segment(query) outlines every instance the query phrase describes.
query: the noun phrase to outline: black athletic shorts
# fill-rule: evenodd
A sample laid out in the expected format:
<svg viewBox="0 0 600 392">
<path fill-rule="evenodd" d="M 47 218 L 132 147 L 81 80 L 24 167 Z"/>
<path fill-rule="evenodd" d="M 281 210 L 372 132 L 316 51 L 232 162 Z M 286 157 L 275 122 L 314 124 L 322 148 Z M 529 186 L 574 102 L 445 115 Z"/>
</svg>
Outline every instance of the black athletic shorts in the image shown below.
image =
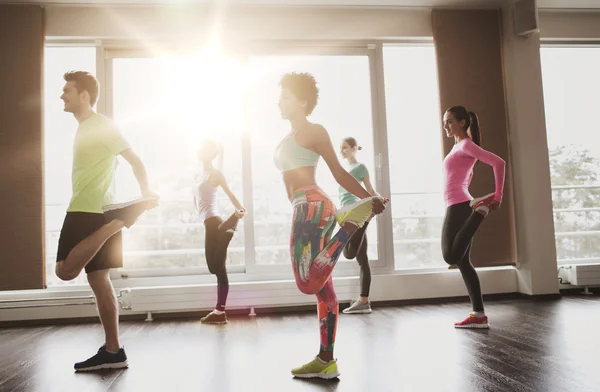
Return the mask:
<svg viewBox="0 0 600 392">
<path fill-rule="evenodd" d="M 61 231 L 58 246 L 57 261 L 64 261 L 70 252 L 78 243 L 91 235 L 105 224 L 104 215 L 100 213 L 74 212 L 67 212 Z M 107 241 L 85 268 L 86 273 L 104 269 L 119 268 L 123 267 L 123 258 L 122 235 L 120 231 L 107 240 Z"/>
</svg>

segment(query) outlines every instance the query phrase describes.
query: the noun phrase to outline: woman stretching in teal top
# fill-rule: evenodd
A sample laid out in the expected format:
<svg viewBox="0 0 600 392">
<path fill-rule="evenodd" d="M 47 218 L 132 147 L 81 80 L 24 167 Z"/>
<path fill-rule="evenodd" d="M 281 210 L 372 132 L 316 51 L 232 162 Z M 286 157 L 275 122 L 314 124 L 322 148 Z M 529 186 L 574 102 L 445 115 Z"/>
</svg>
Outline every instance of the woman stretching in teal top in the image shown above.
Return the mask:
<svg viewBox="0 0 600 392">
<path fill-rule="evenodd" d="M 360 314 L 371 313 L 371 306 L 368 298 L 370 289 L 371 279 L 371 274 L 367 252 L 368 245 L 366 231 L 371 217 L 369 217 L 363 227 L 359 228 L 346 245 L 343 252 L 345 257 L 350 260 L 356 258 L 360 268 L 360 282 L 361 290 L 359 298 L 352 303 L 350 307 L 344 309 L 343 313 L 348 314 Z M 356 156 L 357 151 L 363 149 L 357 143 L 356 139 L 352 137 L 348 137 L 342 140 L 341 149 L 341 156 L 349 162 L 349 172 L 359 183 L 362 182 L 368 192 L 372 195 L 378 195 L 371 184 L 368 170 L 365 165 L 357 161 Z M 340 203 L 342 207 L 348 206 L 359 200 L 356 197 L 341 186 L 339 190 Z"/>
<path fill-rule="evenodd" d="M 372 196 L 342 167 L 337 157 L 327 131 L 320 125 L 309 122 L 307 118 L 316 106 L 318 98 L 318 88 L 312 75 L 304 73 L 285 74 L 280 82 L 281 88 L 279 107 L 282 117 L 290 122 L 291 132 L 284 138 L 275 151 L 275 164 L 281 172 L 286 189 L 294 210 L 290 243 L 290 253 L 297 286 L 303 293 L 317 295 L 320 332 L 320 352 L 313 360 L 291 371 L 295 377 L 316 377 L 328 379 L 335 378 L 340 374 L 333 353 L 339 308 L 331 276 L 334 267 L 344 247 L 351 237 L 371 215 L 382 213 L 385 207 L 383 198 Z M 360 198 L 358 202 L 336 211 L 334 204 L 316 184 L 315 177 L 316 166 L 322 155 L 335 179 L 340 185 Z M 332 238 L 336 220 L 341 227 Z"/>
</svg>

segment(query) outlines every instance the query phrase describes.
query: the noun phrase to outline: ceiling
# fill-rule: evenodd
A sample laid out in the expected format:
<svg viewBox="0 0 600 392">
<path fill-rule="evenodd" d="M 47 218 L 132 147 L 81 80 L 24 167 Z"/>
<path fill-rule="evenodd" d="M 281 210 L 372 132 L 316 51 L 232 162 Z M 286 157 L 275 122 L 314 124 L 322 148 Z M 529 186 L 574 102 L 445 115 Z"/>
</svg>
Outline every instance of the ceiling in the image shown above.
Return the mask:
<svg viewBox="0 0 600 392">
<path fill-rule="evenodd" d="M 280 5 L 329 6 L 361 6 L 380 7 L 384 6 L 407 7 L 475 7 L 480 8 L 495 7 L 504 3 L 509 0 L 0 0 L 0 3 L 71 5 L 136 5 L 159 4 L 212 4 L 216 2 L 234 5 Z M 539 8 L 556 9 L 600 9 L 600 0 L 537 0 Z"/>
</svg>

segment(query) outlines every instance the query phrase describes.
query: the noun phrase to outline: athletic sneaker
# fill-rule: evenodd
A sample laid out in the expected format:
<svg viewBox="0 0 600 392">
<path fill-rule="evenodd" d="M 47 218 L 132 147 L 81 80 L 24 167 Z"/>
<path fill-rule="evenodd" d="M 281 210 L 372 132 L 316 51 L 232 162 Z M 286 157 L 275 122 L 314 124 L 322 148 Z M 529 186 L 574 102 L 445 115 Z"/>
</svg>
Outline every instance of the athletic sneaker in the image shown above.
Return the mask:
<svg viewBox="0 0 600 392">
<path fill-rule="evenodd" d="M 128 363 L 124 348 L 120 348 L 118 352 L 113 354 L 107 351 L 104 344 L 95 355 L 85 361 L 74 364 L 74 369 L 78 372 L 99 370 L 104 369 L 119 369 L 128 367 Z"/>
<path fill-rule="evenodd" d="M 472 199 L 469 205 L 475 210 L 476 210 L 481 207 L 488 207 L 488 211 L 489 210 L 489 206 L 492 202 L 495 196 L 494 192 L 479 198 Z"/>
<path fill-rule="evenodd" d="M 128 229 L 129 229 L 146 210 L 156 207 L 158 200 L 153 198 L 143 198 L 132 201 L 123 203 L 106 205 L 103 208 L 104 216 L 107 223 L 115 219 L 123 221 Z"/>
<path fill-rule="evenodd" d="M 336 360 L 332 360 L 324 364 L 317 356 L 314 360 L 298 368 L 293 369 L 291 372 L 294 377 L 305 378 L 313 378 L 332 379 L 337 377 L 341 374 L 339 373 Z"/>
<path fill-rule="evenodd" d="M 224 313 L 218 314 L 217 315 L 216 310 L 214 310 L 206 316 L 201 319 L 202 324 L 227 324 L 228 322 L 225 311 Z"/>
<path fill-rule="evenodd" d="M 372 201 L 376 198 L 380 199 L 383 203 L 384 199 L 380 197 L 371 197 L 362 199 L 350 205 L 341 208 L 336 211 L 336 218 L 339 225 L 343 227 L 345 223 L 349 222 L 361 228 L 367 220 L 371 217 L 373 210 Z"/>
<path fill-rule="evenodd" d="M 360 299 L 356 299 L 351 305 L 351 306 L 343 310 L 344 315 L 345 314 L 367 314 L 372 312 L 370 302 L 364 303 L 361 302 Z"/>
<path fill-rule="evenodd" d="M 232 233 L 235 232 L 240 219 L 236 216 L 236 213 L 233 213 L 228 219 L 223 222 L 218 226 L 218 230 Z"/>
<path fill-rule="evenodd" d="M 468 317 L 462 321 L 454 324 L 455 328 L 462 328 L 485 329 L 489 328 L 488 320 L 487 316 L 480 317 L 476 317 L 474 313 L 470 313 Z"/>
</svg>

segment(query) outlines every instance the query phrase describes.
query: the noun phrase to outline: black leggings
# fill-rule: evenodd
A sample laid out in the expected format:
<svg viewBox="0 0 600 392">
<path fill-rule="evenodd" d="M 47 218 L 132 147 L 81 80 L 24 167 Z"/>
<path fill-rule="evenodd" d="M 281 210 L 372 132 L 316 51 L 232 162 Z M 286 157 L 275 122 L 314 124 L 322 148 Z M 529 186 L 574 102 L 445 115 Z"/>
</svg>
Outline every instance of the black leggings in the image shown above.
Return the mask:
<svg viewBox="0 0 600 392">
<path fill-rule="evenodd" d="M 371 272 L 368 260 L 367 252 L 368 244 L 366 232 L 368 224 L 368 222 L 366 222 L 363 227 L 358 229 L 351 238 L 344 248 L 343 253 L 346 258 L 350 260 L 355 257 L 360 267 L 360 278 L 361 292 L 360 296 L 364 297 L 368 297 L 369 295 L 371 280 Z"/>
<path fill-rule="evenodd" d="M 218 297 L 216 309 L 224 312 L 229 289 L 229 283 L 226 268 L 227 250 L 230 242 L 233 236 L 233 232 L 219 230 L 219 226 L 223 221 L 220 217 L 216 216 L 205 220 L 205 254 L 209 272 L 217 276 L 217 291 Z"/>
<path fill-rule="evenodd" d="M 470 253 L 472 244 L 472 240 L 479 226 L 484 219 L 483 215 L 474 211 L 469 205 L 469 201 L 453 205 L 447 208 L 442 231 L 442 251 L 444 259 L 448 264 L 457 266 L 461 273 L 469 294 L 473 309 L 473 311 L 482 312 L 484 309 L 480 283 L 477 273 L 470 260 Z"/>
</svg>

